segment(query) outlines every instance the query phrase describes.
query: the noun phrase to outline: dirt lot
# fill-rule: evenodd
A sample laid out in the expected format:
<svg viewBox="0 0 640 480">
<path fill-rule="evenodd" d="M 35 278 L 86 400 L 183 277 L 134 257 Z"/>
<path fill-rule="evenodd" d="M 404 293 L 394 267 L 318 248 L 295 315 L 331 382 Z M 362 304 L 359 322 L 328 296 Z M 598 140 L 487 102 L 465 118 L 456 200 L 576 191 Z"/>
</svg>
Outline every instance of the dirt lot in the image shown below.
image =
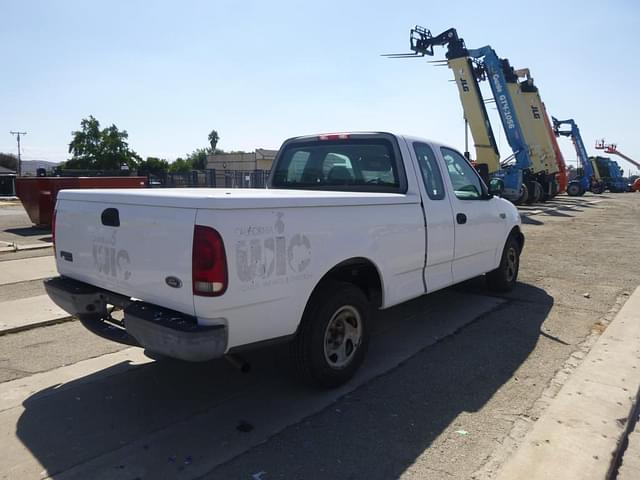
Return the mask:
<svg viewBox="0 0 640 480">
<path fill-rule="evenodd" d="M 626 298 L 640 283 L 637 261 L 640 250 L 640 194 L 588 195 L 581 198 L 558 197 L 544 206 L 521 208 L 526 238 L 518 286 L 512 293 L 497 298 L 488 294 L 481 278 L 385 312 L 378 319 L 381 326 L 366 363 L 382 366 L 355 384 L 331 394 L 312 392 L 292 384 L 282 373 L 277 349 L 252 354 L 254 373 L 244 376 L 221 362 L 195 367 L 180 363 L 152 362 L 135 367 L 105 366 L 81 375 L 59 392 L 39 390 L 4 412 L 3 438 L 12 439 L 6 454 L 0 454 L 0 470 L 8 479 L 36 471 L 65 472 L 71 478 L 152 478 L 165 477 L 228 479 L 322 478 L 351 479 L 425 478 L 444 479 L 489 478 L 515 446 Z M 66 366 L 87 358 L 105 358 L 117 348 L 86 333 L 75 321 L 70 323 L 0 337 L 2 382 L 18 378 L 27 383 L 40 371 L 53 381 L 67 373 Z M 38 282 L 26 282 L 0 298 L 26 297 L 39 290 Z M 0 215 L 0 230 L 19 227 L 16 217 Z M 0 253 L 0 262 L 17 256 Z M 66 438 L 57 446 L 50 438 Z"/>
</svg>

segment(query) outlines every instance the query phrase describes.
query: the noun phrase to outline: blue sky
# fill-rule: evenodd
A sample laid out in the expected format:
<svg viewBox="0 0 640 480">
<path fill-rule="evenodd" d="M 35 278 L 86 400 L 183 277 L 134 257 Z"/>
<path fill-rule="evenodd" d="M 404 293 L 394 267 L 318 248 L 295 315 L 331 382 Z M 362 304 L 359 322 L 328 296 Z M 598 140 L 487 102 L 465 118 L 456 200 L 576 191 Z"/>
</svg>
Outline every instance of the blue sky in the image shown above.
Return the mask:
<svg viewBox="0 0 640 480">
<path fill-rule="evenodd" d="M 407 51 L 409 29 L 417 23 L 437 33 L 454 26 L 472 49 L 488 44 L 518 68 L 529 66 L 551 115 L 576 118 L 591 155 L 596 137 L 618 143 L 619 150 L 640 161 L 640 138 L 637 120 L 640 104 L 636 84 L 640 76 L 640 62 L 637 55 L 640 3 L 630 0 L 567 2 L 539 0 L 534 8 L 523 8 L 522 2 L 328 1 L 321 2 L 195 1 L 0 1 L 0 54 L 4 73 L 0 76 L 0 152 L 16 152 L 16 144 L 9 130 L 26 130 L 23 158 L 59 161 L 68 158 L 67 146 L 81 119 L 93 114 L 105 127 L 113 123 L 129 132 L 129 145 L 141 155 L 173 159 L 205 145 L 210 129 L 219 131 L 221 149 L 277 148 L 284 139 L 301 134 L 349 130 L 385 130 L 418 135 L 448 143 L 462 150 L 464 145 L 462 111 L 450 70 L 429 65 L 425 60 L 387 60 L 380 53 Z M 560 144 L 568 160 L 576 158 L 571 143 L 563 138 Z M 511 152 L 502 135 L 501 153 L 504 158 Z M 444 49 L 437 50 L 435 59 L 443 59 Z M 627 172 L 631 166 L 619 159 Z"/>
</svg>

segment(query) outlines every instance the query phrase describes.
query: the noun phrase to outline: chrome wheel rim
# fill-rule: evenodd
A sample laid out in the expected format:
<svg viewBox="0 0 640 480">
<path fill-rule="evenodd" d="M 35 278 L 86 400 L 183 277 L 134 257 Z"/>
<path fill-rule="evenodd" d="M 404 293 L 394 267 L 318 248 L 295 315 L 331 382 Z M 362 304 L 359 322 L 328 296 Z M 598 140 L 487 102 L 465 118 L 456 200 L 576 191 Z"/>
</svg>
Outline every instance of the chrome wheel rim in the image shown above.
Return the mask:
<svg viewBox="0 0 640 480">
<path fill-rule="evenodd" d="M 323 346 L 325 359 L 329 366 L 336 369 L 344 368 L 349 365 L 355 356 L 361 341 L 362 335 L 362 325 L 360 313 L 355 307 L 347 305 L 341 307 L 334 313 L 325 330 Z"/>
<path fill-rule="evenodd" d="M 507 252 L 506 259 L 506 279 L 510 282 L 514 280 L 517 272 L 518 260 L 517 252 L 514 247 L 510 247 Z"/>
</svg>

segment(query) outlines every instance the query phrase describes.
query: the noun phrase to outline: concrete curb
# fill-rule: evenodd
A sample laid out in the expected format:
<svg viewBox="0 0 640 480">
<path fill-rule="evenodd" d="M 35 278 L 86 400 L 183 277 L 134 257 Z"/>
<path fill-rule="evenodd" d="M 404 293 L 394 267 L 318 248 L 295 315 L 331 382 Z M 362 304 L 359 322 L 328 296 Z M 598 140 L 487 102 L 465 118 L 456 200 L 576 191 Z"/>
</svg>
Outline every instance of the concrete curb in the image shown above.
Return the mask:
<svg viewBox="0 0 640 480">
<path fill-rule="evenodd" d="M 11 243 L 7 246 L 0 246 L 0 253 L 11 253 L 20 251 L 35 250 L 49 248 L 53 248 L 53 243 L 49 242 L 44 242 L 42 243 L 18 245 L 20 244 Z M 7 243 L 6 241 L 1 243 Z"/>
<path fill-rule="evenodd" d="M 521 445 L 496 476 L 496 480 L 508 480 L 524 478 L 531 480 L 555 478 L 566 480 L 605 480 L 617 465 L 619 450 L 627 434 L 627 420 L 635 409 L 640 383 L 640 286 L 630 297 L 589 353 L 524 439 Z"/>
</svg>

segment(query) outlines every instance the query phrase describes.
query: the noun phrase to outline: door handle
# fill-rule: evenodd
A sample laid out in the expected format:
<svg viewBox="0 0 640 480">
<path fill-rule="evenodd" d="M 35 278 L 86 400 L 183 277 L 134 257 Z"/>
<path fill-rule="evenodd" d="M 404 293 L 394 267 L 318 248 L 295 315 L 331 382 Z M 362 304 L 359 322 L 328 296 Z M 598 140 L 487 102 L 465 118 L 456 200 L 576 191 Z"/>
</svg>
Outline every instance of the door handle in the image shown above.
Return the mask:
<svg viewBox="0 0 640 480">
<path fill-rule="evenodd" d="M 456 216 L 456 220 L 458 224 L 465 224 L 467 220 L 467 216 L 463 213 L 458 213 Z"/>
</svg>

